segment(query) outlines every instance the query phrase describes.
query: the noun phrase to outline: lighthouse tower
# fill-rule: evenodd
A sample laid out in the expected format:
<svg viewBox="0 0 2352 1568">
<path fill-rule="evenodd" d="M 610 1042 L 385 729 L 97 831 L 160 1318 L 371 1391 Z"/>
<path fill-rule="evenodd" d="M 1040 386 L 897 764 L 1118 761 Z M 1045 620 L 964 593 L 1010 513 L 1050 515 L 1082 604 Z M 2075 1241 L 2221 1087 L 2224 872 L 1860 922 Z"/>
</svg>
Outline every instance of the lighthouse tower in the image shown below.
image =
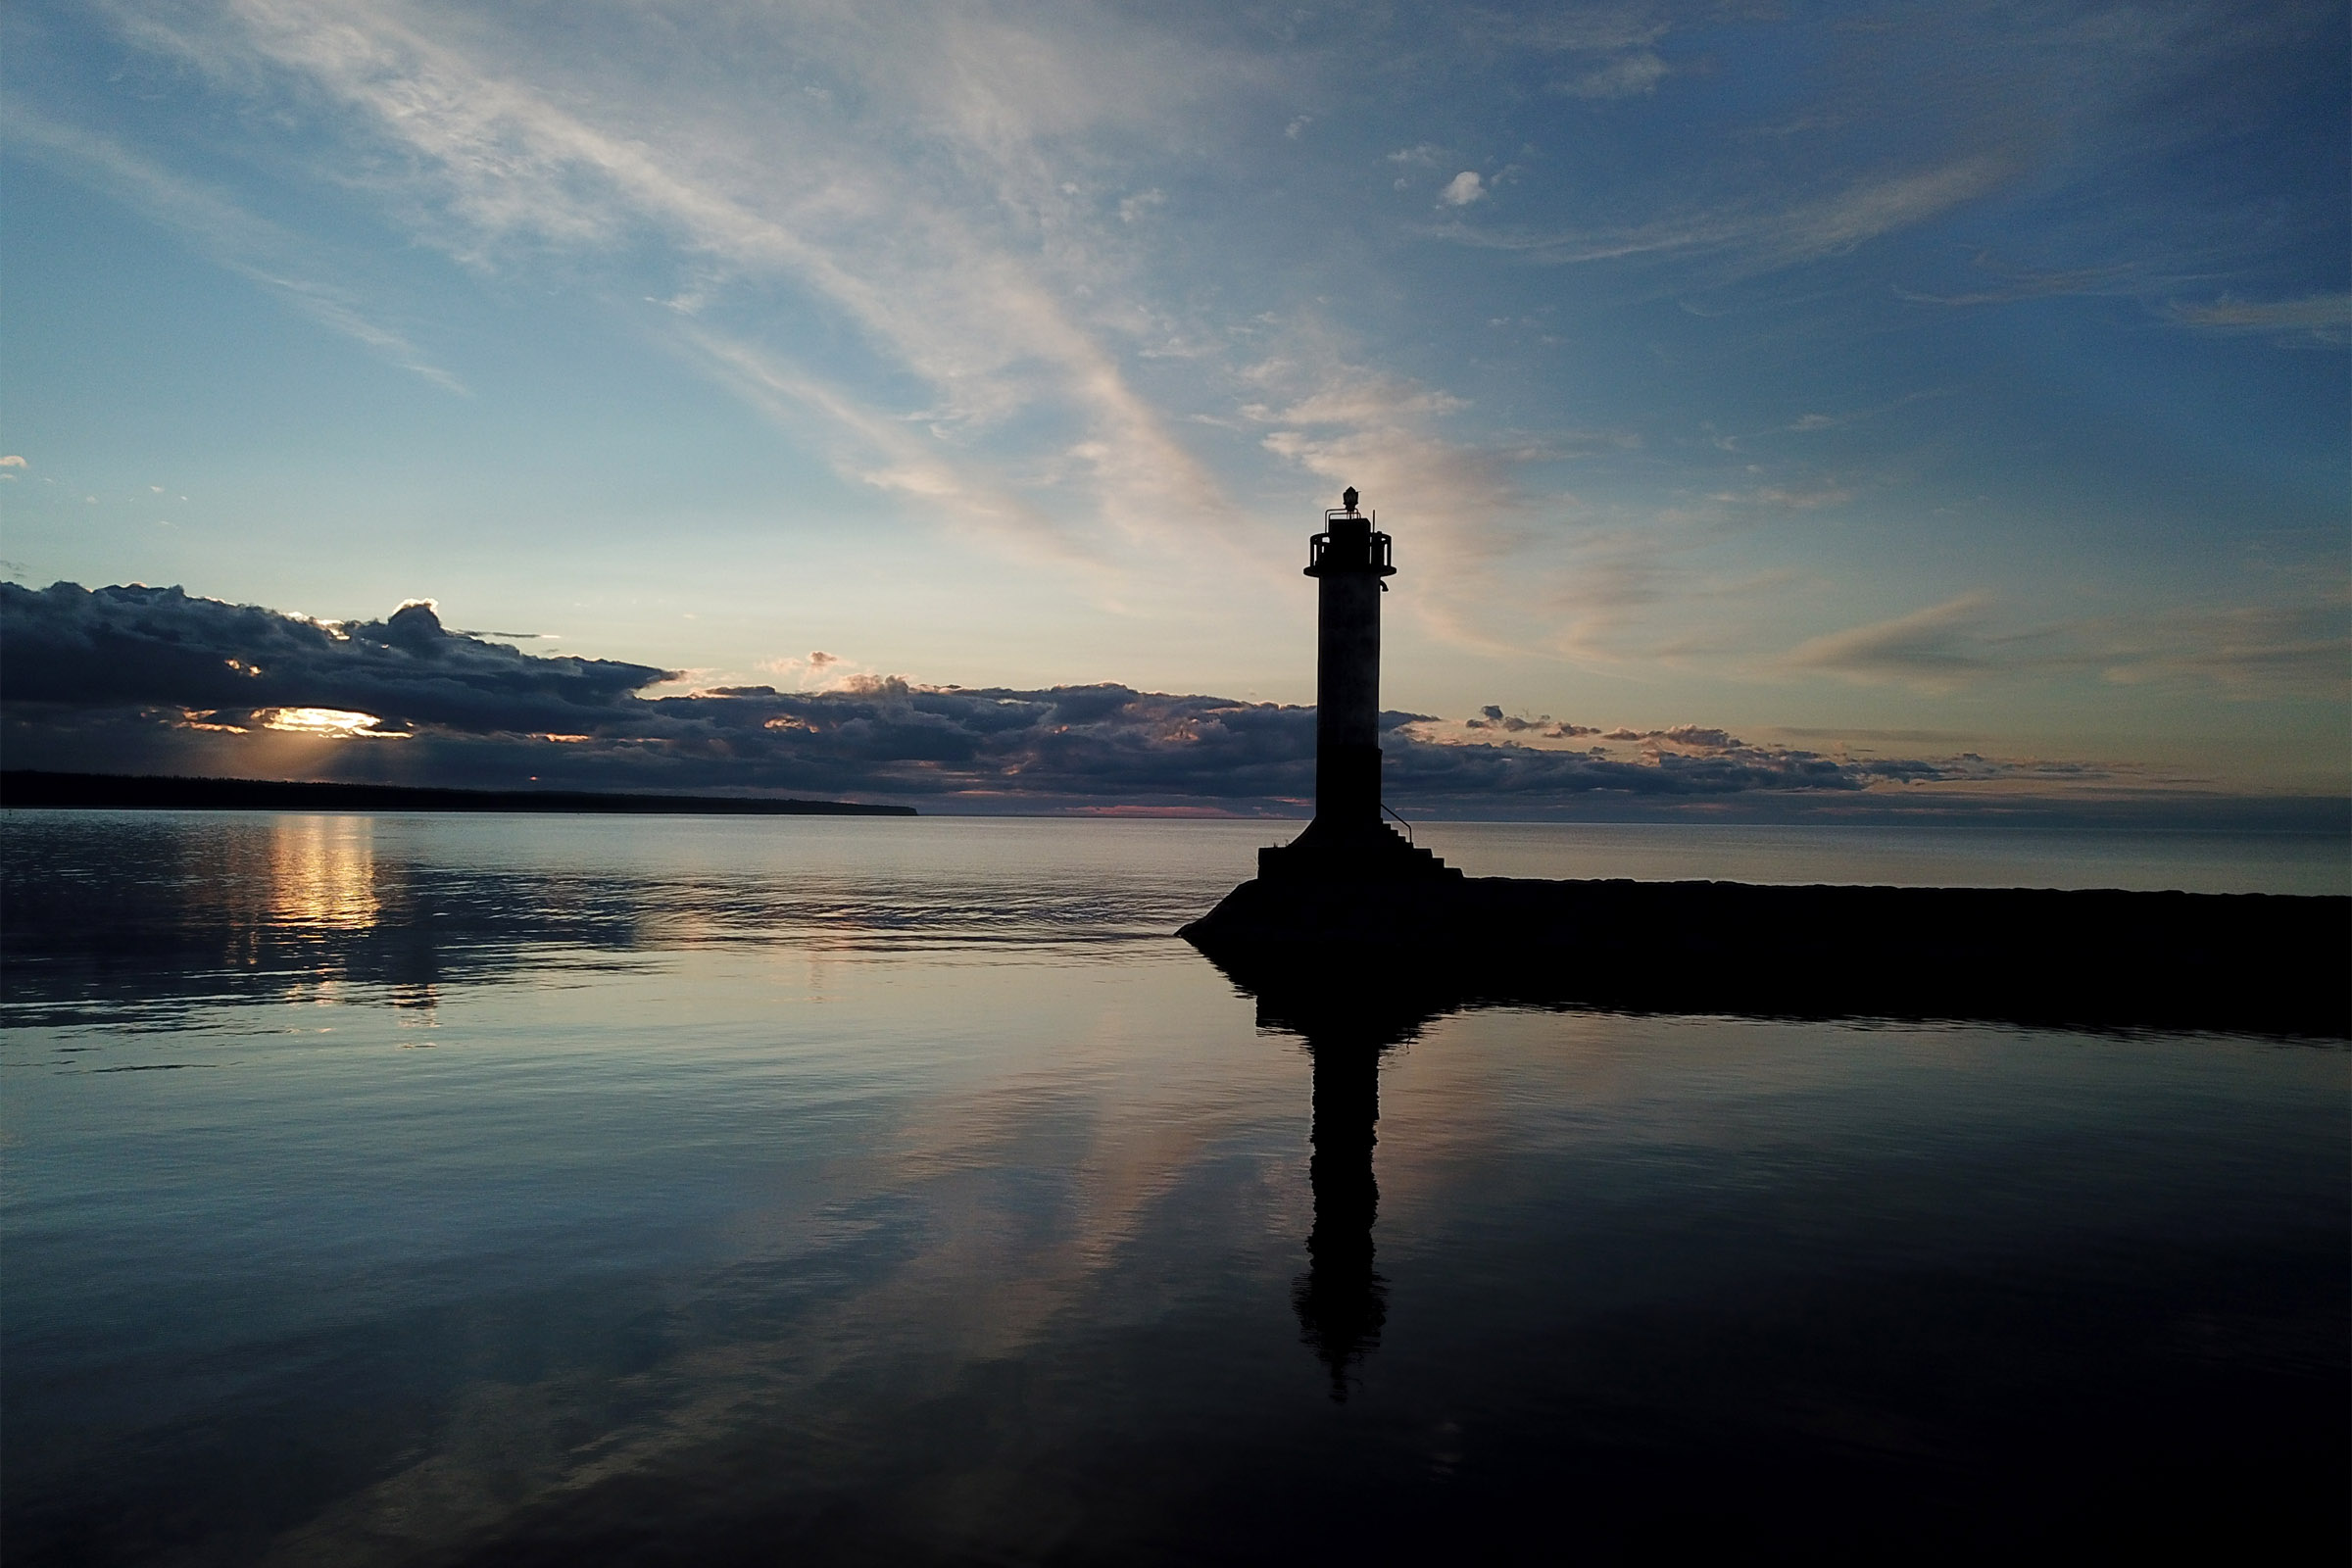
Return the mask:
<svg viewBox="0 0 2352 1568">
<path fill-rule="evenodd" d="M 1317 839 L 1354 839 L 1383 831 L 1380 785 L 1381 757 L 1377 731 L 1381 596 L 1394 572 L 1390 535 L 1375 530 L 1376 515 L 1357 511 L 1358 493 L 1352 487 L 1344 492 L 1342 508 L 1325 513 L 1326 531 L 1312 536 L 1305 574 L 1318 579 L 1316 810 L 1311 832 Z"/>
<path fill-rule="evenodd" d="M 1316 810 L 1308 829 L 1290 846 L 1260 851 L 1260 875 L 1281 880 L 1456 875 L 1427 851 L 1415 849 L 1383 821 L 1379 726 L 1380 608 L 1388 577 L 1395 575 L 1390 535 L 1376 530 L 1376 514 L 1359 510 L 1359 493 L 1351 487 L 1343 492 L 1342 507 L 1325 512 L 1325 531 L 1312 535 L 1305 574 L 1318 579 Z"/>
</svg>

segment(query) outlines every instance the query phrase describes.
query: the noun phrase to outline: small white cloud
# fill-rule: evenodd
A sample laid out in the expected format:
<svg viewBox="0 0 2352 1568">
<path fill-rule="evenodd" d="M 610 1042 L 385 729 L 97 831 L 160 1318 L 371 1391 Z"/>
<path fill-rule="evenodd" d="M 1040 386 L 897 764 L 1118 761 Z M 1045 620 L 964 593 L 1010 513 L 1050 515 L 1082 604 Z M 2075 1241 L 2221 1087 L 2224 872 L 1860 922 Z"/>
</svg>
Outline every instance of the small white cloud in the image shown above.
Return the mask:
<svg viewBox="0 0 2352 1568">
<path fill-rule="evenodd" d="M 1400 149 L 1387 155 L 1387 161 L 1402 166 L 1422 168 L 1435 168 L 1437 163 L 1438 148 L 1434 144 L 1422 143 L 1410 148 Z"/>
<path fill-rule="evenodd" d="M 1471 171 L 1465 171 L 1456 174 L 1440 192 L 1439 200 L 1444 206 L 1465 207 L 1485 197 L 1490 191 L 1480 174 Z"/>
<path fill-rule="evenodd" d="M 1161 190 L 1153 188 L 1123 199 L 1119 205 L 1118 213 L 1122 221 L 1132 223 L 1145 215 L 1166 205 L 1167 198 Z"/>
<path fill-rule="evenodd" d="M 1301 115 L 1293 120 L 1286 127 L 1285 136 L 1291 139 L 1298 139 L 1306 127 L 1312 123 L 1312 117 Z"/>
<path fill-rule="evenodd" d="M 0 468 L 23 468 L 27 466 L 26 460 L 19 455 L 0 456 Z"/>
</svg>

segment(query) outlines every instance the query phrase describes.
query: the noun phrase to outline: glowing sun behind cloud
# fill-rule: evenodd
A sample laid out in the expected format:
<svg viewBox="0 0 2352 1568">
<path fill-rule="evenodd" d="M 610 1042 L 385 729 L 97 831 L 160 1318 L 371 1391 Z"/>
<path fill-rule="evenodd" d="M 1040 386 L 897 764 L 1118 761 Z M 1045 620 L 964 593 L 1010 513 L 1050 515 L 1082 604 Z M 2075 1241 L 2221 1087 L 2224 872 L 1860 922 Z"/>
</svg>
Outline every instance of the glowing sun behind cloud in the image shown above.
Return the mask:
<svg viewBox="0 0 2352 1568">
<path fill-rule="evenodd" d="M 307 734 L 327 738 L 406 738 L 404 733 L 380 731 L 376 727 L 380 721 L 378 716 L 360 711 L 318 708 L 281 708 L 259 710 L 255 717 L 268 729 Z"/>
</svg>

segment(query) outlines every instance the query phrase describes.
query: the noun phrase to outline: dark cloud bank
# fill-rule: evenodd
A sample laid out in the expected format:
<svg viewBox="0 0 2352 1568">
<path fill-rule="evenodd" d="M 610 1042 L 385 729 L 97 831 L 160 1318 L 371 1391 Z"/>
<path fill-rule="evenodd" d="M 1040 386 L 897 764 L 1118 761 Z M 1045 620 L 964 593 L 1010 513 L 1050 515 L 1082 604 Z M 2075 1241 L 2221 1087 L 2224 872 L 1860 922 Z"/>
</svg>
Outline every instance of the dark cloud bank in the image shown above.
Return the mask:
<svg viewBox="0 0 2352 1568">
<path fill-rule="evenodd" d="M 648 698 L 671 672 L 618 662 L 532 654 L 443 626 L 429 604 L 409 604 L 380 621 L 325 624 L 163 589 L 58 584 L 40 592 L 0 582 L 0 738 L 8 767 L 343 778 L 465 786 L 765 793 L 895 800 L 946 810 L 1203 808 L 1295 815 L 1313 793 L 1313 710 L 1096 685 L 1031 691 L 922 687 L 893 677 L 812 694 L 744 686 Z M 1746 743 L 1720 730 L 1610 731 L 1505 716 L 1492 707 L 1466 728 L 1557 741 L 1593 737 L 1635 746 L 1635 758 L 1480 739 L 1455 744 L 1425 738 L 1428 715 L 1385 713 L 1388 795 L 1404 809 L 1471 816 L 1607 815 L 1740 806 L 1748 814 L 1925 804 L 1907 785 L 1967 780 L 2080 781 L 2092 770 L 2066 764 L 1992 762 L 1978 757 L 1857 760 Z M 376 716 L 379 735 L 323 743 L 271 729 L 272 710 L 338 709 Z"/>
</svg>

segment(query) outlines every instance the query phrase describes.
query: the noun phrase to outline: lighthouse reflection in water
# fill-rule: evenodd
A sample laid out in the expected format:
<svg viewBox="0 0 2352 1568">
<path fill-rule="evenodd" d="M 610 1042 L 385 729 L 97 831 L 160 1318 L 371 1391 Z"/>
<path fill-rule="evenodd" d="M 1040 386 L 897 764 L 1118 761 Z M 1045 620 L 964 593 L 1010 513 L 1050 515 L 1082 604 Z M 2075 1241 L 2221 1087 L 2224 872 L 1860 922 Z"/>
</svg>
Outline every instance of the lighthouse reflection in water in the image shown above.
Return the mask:
<svg viewBox="0 0 2352 1568">
<path fill-rule="evenodd" d="M 1381 1195 L 1375 1168 L 1382 1068 L 1392 1050 L 1410 1044 L 1449 1004 L 1400 992 L 1394 977 L 1342 961 L 1272 978 L 1264 971 L 1232 974 L 1238 989 L 1253 995 L 1260 1029 L 1300 1039 L 1311 1063 L 1310 1183 L 1314 1218 L 1305 1245 L 1309 1268 L 1294 1284 L 1293 1302 L 1304 1339 L 1328 1369 L 1331 1398 L 1345 1403 L 1366 1358 L 1378 1348 L 1388 1317 L 1390 1283 L 1378 1270 L 1375 1235 Z"/>
<path fill-rule="evenodd" d="M 1295 1287 L 1294 1301 L 1306 1338 L 1330 1369 L 1333 1398 L 1345 1400 L 1350 1369 L 1378 1345 L 1385 1318 L 1387 1283 L 1376 1271 L 1373 1229 L 1377 1219 L 1379 1193 L 1373 1162 L 1378 1115 L 1379 1042 L 1328 1030 L 1308 1043 L 1313 1060 L 1313 1115 L 1309 1171 L 1314 1200 L 1314 1225 L 1305 1244 L 1311 1265 Z"/>
</svg>

